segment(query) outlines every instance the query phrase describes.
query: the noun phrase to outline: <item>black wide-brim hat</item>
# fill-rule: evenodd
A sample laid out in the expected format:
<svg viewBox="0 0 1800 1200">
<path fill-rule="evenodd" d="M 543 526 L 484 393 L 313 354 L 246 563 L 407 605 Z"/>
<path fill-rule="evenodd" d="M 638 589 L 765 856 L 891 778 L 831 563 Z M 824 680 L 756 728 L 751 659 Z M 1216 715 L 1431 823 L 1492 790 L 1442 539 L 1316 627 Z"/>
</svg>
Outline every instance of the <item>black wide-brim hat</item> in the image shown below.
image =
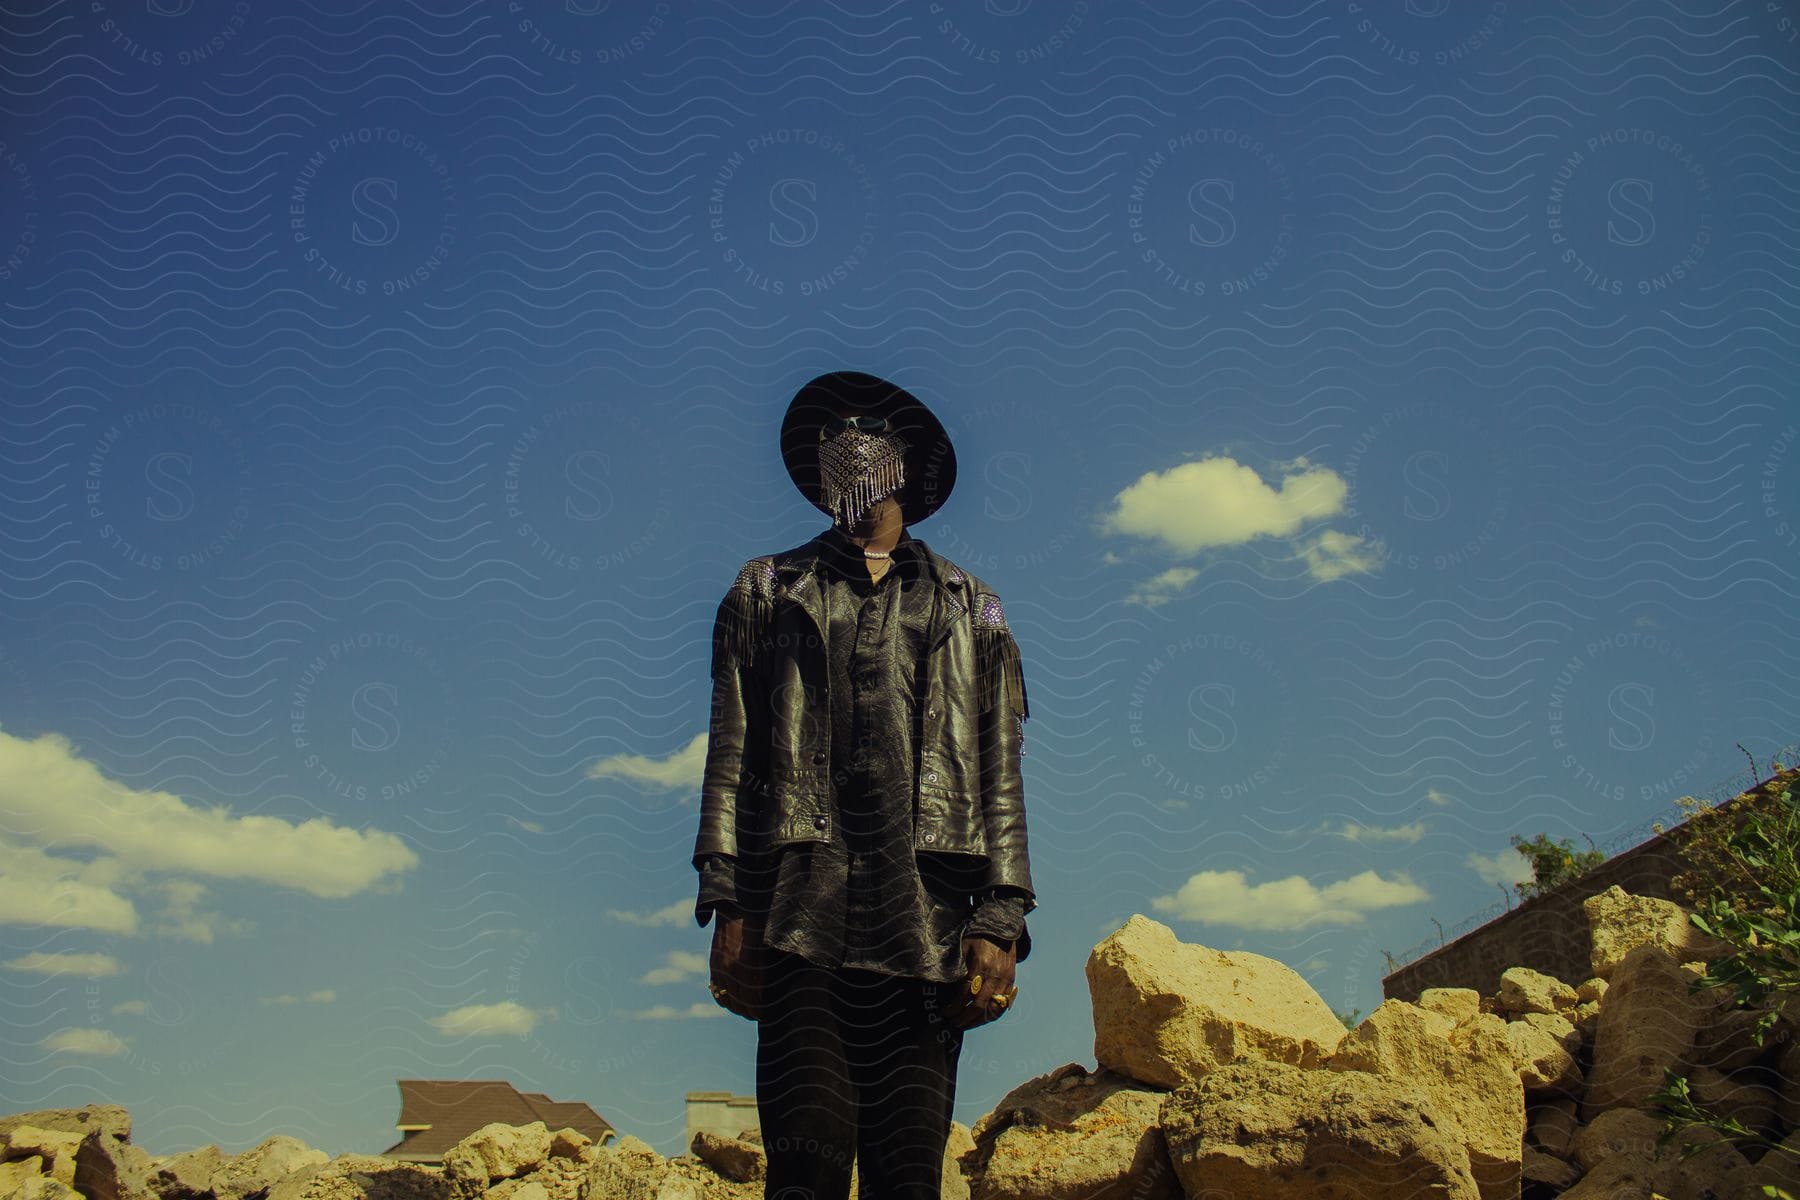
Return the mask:
<svg viewBox="0 0 1800 1200">
<path fill-rule="evenodd" d="M 904 464 L 905 484 L 894 494 L 905 524 L 913 525 L 932 515 L 948 499 L 956 478 L 956 459 L 951 441 L 939 420 L 915 395 L 888 381 L 863 372 L 839 371 L 817 376 L 796 393 L 783 420 L 780 436 L 781 452 L 790 477 L 805 498 L 828 516 L 832 513 L 820 500 L 821 487 L 818 457 L 820 426 L 832 416 L 866 415 L 888 417 L 889 429 L 907 442 Z"/>
</svg>

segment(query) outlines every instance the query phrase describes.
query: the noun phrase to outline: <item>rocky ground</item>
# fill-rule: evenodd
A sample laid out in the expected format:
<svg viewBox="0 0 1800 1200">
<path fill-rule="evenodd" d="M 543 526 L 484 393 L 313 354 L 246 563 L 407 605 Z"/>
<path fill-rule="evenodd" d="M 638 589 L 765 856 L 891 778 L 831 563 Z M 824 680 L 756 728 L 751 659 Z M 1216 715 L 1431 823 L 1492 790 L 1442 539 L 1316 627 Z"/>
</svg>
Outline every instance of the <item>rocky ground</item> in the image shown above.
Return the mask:
<svg viewBox="0 0 1800 1200">
<path fill-rule="evenodd" d="M 1733 1008 L 1728 990 L 1688 991 L 1718 947 L 1696 931 L 1678 905 L 1613 889 L 1587 899 L 1592 976 L 1568 982 L 1515 966 L 1492 996 L 1464 989 L 1428 989 L 1415 1004 L 1390 998 L 1349 1032 L 1298 974 L 1274 959 L 1180 942 L 1169 928 L 1138 914 L 1094 949 L 1085 968 L 1095 1020 L 1094 1068 L 1072 1062 L 1019 1085 L 971 1129 L 955 1125 L 945 1161 L 945 1200 L 1654 1200 L 1764 1200 L 1763 1184 L 1800 1188 L 1800 1002 L 1789 1003 L 1762 1047 L 1750 1037 L 1759 1012 Z M 0 1200 L 761 1200 L 765 1161 L 756 1137 L 697 1136 L 689 1153 L 668 1159 L 629 1135 L 599 1147 L 575 1130 L 488 1125 L 449 1152 L 441 1169 L 355 1153 L 333 1157 L 282 1135 L 232 1157 L 211 1146 L 171 1157 L 151 1156 L 131 1143 L 130 1115 L 120 1106 L 97 1105 L 0 1117 Z M 1688 1075 L 1694 1094 L 1791 1149 L 1748 1155 L 1708 1131 L 1692 1132 L 1656 1153 L 1662 1122 L 1651 1101 L 1667 1065 Z"/>
</svg>

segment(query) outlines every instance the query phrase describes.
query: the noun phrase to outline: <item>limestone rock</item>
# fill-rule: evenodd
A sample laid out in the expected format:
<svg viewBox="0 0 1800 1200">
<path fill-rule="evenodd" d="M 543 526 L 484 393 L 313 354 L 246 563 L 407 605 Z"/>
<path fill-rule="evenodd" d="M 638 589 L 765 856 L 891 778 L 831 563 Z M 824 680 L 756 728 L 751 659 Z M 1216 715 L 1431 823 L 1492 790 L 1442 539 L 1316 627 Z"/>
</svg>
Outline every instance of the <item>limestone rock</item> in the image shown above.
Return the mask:
<svg viewBox="0 0 1800 1200">
<path fill-rule="evenodd" d="M 1580 1127 L 1577 1100 L 1568 1096 L 1548 1096 L 1533 1103 L 1528 1109 L 1527 1120 L 1530 1139 L 1545 1152 L 1567 1160 L 1572 1158 L 1572 1147 L 1575 1134 Z"/>
<path fill-rule="evenodd" d="M 211 1194 L 213 1177 L 223 1170 L 228 1160 L 217 1145 L 207 1145 L 170 1157 L 152 1169 L 149 1175 L 149 1186 L 164 1200 L 197 1200 Z"/>
<path fill-rule="evenodd" d="M 218 1200 L 261 1200 L 272 1186 L 298 1170 L 327 1163 L 330 1157 L 323 1151 L 309 1147 L 299 1139 L 286 1135 L 273 1135 L 250 1149 L 225 1161 L 211 1178 L 211 1190 Z"/>
<path fill-rule="evenodd" d="M 1779 1089 L 1778 1114 L 1784 1128 L 1800 1128 L 1800 1037 L 1786 1043 L 1776 1052 L 1775 1063 L 1780 1084 Z"/>
<path fill-rule="evenodd" d="M 1572 1149 L 1575 1162 L 1586 1172 L 1591 1172 L 1606 1159 L 1619 1155 L 1652 1156 L 1656 1149 L 1656 1142 L 1664 1123 L 1648 1111 L 1628 1108 L 1618 1108 L 1601 1113 L 1578 1130 L 1573 1140 Z"/>
<path fill-rule="evenodd" d="M 1561 1200 L 1648 1200 L 1665 1195 L 1660 1190 L 1671 1186 L 1669 1164 L 1658 1162 L 1636 1154 L 1621 1154 L 1609 1158 L 1593 1170 L 1588 1171 L 1569 1189 L 1561 1193 Z"/>
<path fill-rule="evenodd" d="M 35 1154 L 25 1157 L 0 1161 L 0 1198 L 9 1197 L 27 1182 L 45 1174 L 42 1169 L 45 1164 L 44 1157 Z"/>
<path fill-rule="evenodd" d="M 1474 1200 L 1480 1194 L 1469 1169 L 1468 1154 L 1454 1134 L 1439 1124 L 1424 1091 L 1401 1081 L 1358 1071 L 1316 1071 L 1270 1060 L 1226 1064 L 1163 1097 L 1160 1120 L 1173 1166 L 1187 1196 L 1252 1197 L 1265 1200 Z"/>
<path fill-rule="evenodd" d="M 1596 976 L 1590 978 L 1576 987 L 1577 1002 L 1581 1004 L 1592 1003 L 1598 1003 L 1603 997 L 1608 986 L 1607 979 Z"/>
<path fill-rule="evenodd" d="M 1472 1174 L 1485 1200 L 1518 1194 L 1524 1130 L 1524 1093 L 1507 1036 L 1507 1023 L 1494 1014 L 1479 1014 L 1454 1028 L 1448 1039 L 1436 1035 L 1417 1007 L 1389 998 L 1344 1039 L 1326 1064 L 1333 1072 L 1370 1072 L 1415 1086 L 1425 1094 L 1432 1114 L 1466 1150 Z"/>
<path fill-rule="evenodd" d="M 547 1156 L 552 1158 L 579 1159 L 584 1148 L 592 1144 L 593 1138 L 570 1127 L 565 1127 L 556 1131 L 552 1135 Z"/>
<path fill-rule="evenodd" d="M 1085 968 L 1092 1003 L 1097 1063 L 1152 1086 L 1169 1087 L 1200 1077 L 1223 1063 L 1251 1060 L 1282 1061 L 1305 1067 L 1317 1066 L 1345 1034 L 1342 1022 L 1296 971 L 1273 959 L 1245 952 L 1224 952 L 1179 941 L 1168 927 L 1136 913 L 1123 926 L 1093 949 Z"/>
<path fill-rule="evenodd" d="M 669 1182 L 671 1173 L 668 1161 L 639 1139 L 629 1134 L 600 1149 L 587 1166 L 578 1194 L 578 1200 L 658 1200 L 664 1183 Z"/>
<path fill-rule="evenodd" d="M 1689 973 L 1681 969 L 1663 947 L 1647 943 L 1635 946 L 1618 964 L 1599 1014 L 1583 1112 L 1590 1120 L 1604 1110 L 1615 1108 L 1650 1108 L 1653 1094 L 1664 1085 L 1664 1067 L 1686 1073 L 1692 1066 L 1692 1048 L 1703 1014 L 1712 1007 L 1712 1000 L 1688 992 Z"/>
<path fill-rule="evenodd" d="M 1524 1152 L 1522 1163 L 1522 1178 L 1525 1182 L 1541 1184 L 1557 1188 L 1567 1188 L 1579 1178 L 1579 1172 L 1571 1164 L 1553 1155 L 1528 1147 Z"/>
<path fill-rule="evenodd" d="M 8 1200 L 88 1200 L 82 1194 L 52 1176 L 39 1174 L 26 1179 L 19 1188 Z"/>
<path fill-rule="evenodd" d="M 962 1158 L 975 1148 L 971 1128 L 953 1120 L 946 1144 L 944 1170 L 940 1190 L 940 1200 L 971 1200 L 971 1189 L 960 1164 Z"/>
<path fill-rule="evenodd" d="M 490 1123 L 470 1134 L 443 1155 L 443 1174 L 460 1193 L 480 1193 L 493 1181 L 523 1175 L 538 1167 L 549 1155 L 552 1139 L 545 1123 L 541 1120 L 522 1126 L 514 1126 L 499 1122 Z"/>
<path fill-rule="evenodd" d="M 1710 1067 L 1700 1066 L 1687 1073 L 1690 1091 L 1700 1106 L 1723 1117 L 1735 1118 L 1746 1127 L 1767 1135 L 1774 1134 L 1777 1120 L 1778 1092 L 1758 1081 L 1759 1072 L 1745 1068 L 1729 1074 Z"/>
<path fill-rule="evenodd" d="M 1774 1186 L 1784 1188 L 1800 1196 L 1800 1128 L 1781 1141 L 1781 1148 L 1770 1150 L 1753 1168 L 1749 1177 L 1753 1187 L 1757 1189 L 1752 1195 L 1760 1195 L 1761 1186 Z"/>
<path fill-rule="evenodd" d="M 1750 1065 L 1763 1057 L 1767 1042 L 1776 1035 L 1773 1027 L 1765 1037 L 1765 1045 L 1759 1046 L 1755 1040 L 1756 1027 L 1768 1009 L 1755 1007 L 1732 1007 L 1714 1019 L 1706 1022 L 1697 1030 L 1694 1054 L 1699 1063 L 1728 1073 Z"/>
<path fill-rule="evenodd" d="M 726 1137 L 706 1130 L 699 1130 L 693 1137 L 690 1149 L 724 1178 L 737 1182 L 746 1182 L 766 1178 L 766 1155 L 761 1146 Z"/>
<path fill-rule="evenodd" d="M 1658 1151 L 1654 1146 L 1646 1148 L 1636 1141 L 1602 1158 L 1575 1186 L 1562 1194 L 1564 1200 L 1625 1200 L 1631 1198 L 1674 1200 L 1734 1200 L 1754 1194 L 1749 1190 L 1755 1171 L 1739 1152 L 1713 1130 L 1692 1127 L 1681 1132 Z M 1682 1160 L 1682 1148 L 1694 1143 L 1708 1147 L 1691 1159 Z"/>
<path fill-rule="evenodd" d="M 1580 1072 L 1576 1059 L 1560 1040 L 1544 1029 L 1524 1021 L 1509 1021 L 1506 1026 L 1506 1035 L 1515 1068 L 1525 1091 L 1570 1091 L 1580 1086 Z"/>
<path fill-rule="evenodd" d="M 1574 1006 L 1578 999 L 1575 989 L 1555 977 L 1521 966 L 1514 966 L 1501 974 L 1498 1004 L 1504 1014 L 1515 1017 L 1528 1013 L 1555 1014 Z"/>
<path fill-rule="evenodd" d="M 969 1194 L 976 1200 L 1181 1200 L 1182 1194 L 1166 1151 L 1158 1118 L 1163 1092 L 1141 1088 L 1137 1081 L 1106 1068 L 1090 1074 L 1080 1063 L 1070 1063 L 1015 1087 L 971 1129 L 971 1148 L 958 1159 L 962 1173 L 970 1179 Z"/>
<path fill-rule="evenodd" d="M 1477 1014 L 1480 1009 L 1480 994 L 1475 989 L 1438 987 L 1423 989 L 1416 1006 L 1449 1018 L 1453 1025 Z"/>
<path fill-rule="evenodd" d="M 51 1129 L 30 1125 L 19 1125 L 5 1135 L 6 1146 L 3 1157 L 9 1159 L 33 1156 L 41 1158 L 45 1164 L 41 1173 L 48 1175 L 71 1187 L 74 1183 L 76 1152 L 84 1135 L 74 1130 Z"/>
<path fill-rule="evenodd" d="M 84 1136 L 77 1150 L 74 1189 L 90 1200 L 157 1200 L 147 1181 L 147 1173 L 139 1157 L 143 1152 L 95 1126 Z"/>
<path fill-rule="evenodd" d="M 73 1132 L 83 1137 L 94 1128 L 98 1128 L 124 1142 L 129 1142 L 132 1129 L 130 1113 L 122 1106 L 109 1104 L 95 1104 L 76 1108 L 38 1110 L 0 1117 L 0 1138 L 9 1137 L 14 1130 L 22 1126 L 29 1126 L 44 1130 Z"/>
<path fill-rule="evenodd" d="M 271 1186 L 266 1200 L 451 1200 L 451 1187 L 438 1170 L 422 1165 L 378 1156 L 347 1153 L 325 1162 L 300 1167 Z"/>
<path fill-rule="evenodd" d="M 1583 1033 L 1585 1037 L 1591 1037 L 1597 1022 L 1601 1005 L 1600 1001 L 1581 1001 L 1569 1014 L 1569 1018 Z"/>
<path fill-rule="evenodd" d="M 1610 981 L 1614 972 L 1633 948 L 1648 944 L 1661 947 L 1678 960 L 1700 959 L 1708 962 L 1729 952 L 1730 948 L 1694 927 L 1689 920 L 1689 910 L 1669 900 L 1626 893 L 1620 886 L 1615 885 L 1583 902 L 1590 929 L 1590 965 L 1594 975 Z"/>
</svg>

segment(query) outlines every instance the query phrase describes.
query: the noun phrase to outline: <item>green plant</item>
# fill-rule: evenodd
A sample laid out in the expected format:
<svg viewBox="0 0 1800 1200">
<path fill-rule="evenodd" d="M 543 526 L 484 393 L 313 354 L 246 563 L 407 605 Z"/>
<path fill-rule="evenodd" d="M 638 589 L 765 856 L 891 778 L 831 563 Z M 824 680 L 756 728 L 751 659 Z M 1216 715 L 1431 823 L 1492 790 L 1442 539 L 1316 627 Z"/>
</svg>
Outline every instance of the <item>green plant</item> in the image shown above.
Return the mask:
<svg viewBox="0 0 1800 1200">
<path fill-rule="evenodd" d="M 1735 1006 L 1764 1009 L 1752 1033 L 1759 1047 L 1783 1011 L 1785 993 L 1800 992 L 1800 806 L 1795 805 L 1790 788 L 1758 794 L 1763 803 L 1738 805 L 1731 824 L 1707 830 L 1708 850 L 1723 867 L 1724 882 L 1695 881 L 1703 906 L 1689 915 L 1693 926 L 1732 947 L 1732 953 L 1711 962 L 1704 974 L 1690 983 L 1690 991 L 1731 987 Z M 1800 1154 L 1730 1118 L 1710 1113 L 1692 1097 L 1685 1077 L 1665 1067 L 1664 1086 L 1652 1099 L 1665 1114 L 1665 1126 L 1656 1143 L 1659 1148 L 1683 1129 L 1701 1125 L 1734 1142 L 1751 1142 L 1792 1154 Z M 1764 1188 L 1764 1196 L 1794 1198 L 1771 1185 Z M 1682 1158 L 1690 1157 L 1705 1147 L 1701 1144 L 1683 1147 Z M 1754 883 L 1754 894 L 1743 884 Z"/>
<path fill-rule="evenodd" d="M 1533 875 L 1532 881 L 1513 884 L 1521 899 L 1528 899 L 1547 892 L 1586 873 L 1606 860 L 1606 855 L 1596 848 L 1578 852 L 1567 838 L 1553 843 L 1545 832 L 1528 841 L 1514 834 L 1510 840 L 1515 849 L 1530 862 Z"/>
<path fill-rule="evenodd" d="M 1791 852 L 1796 843 L 1793 825 L 1796 819 L 1788 790 L 1770 787 L 1752 791 L 1726 806 L 1717 806 L 1686 796 L 1677 802 L 1686 815 L 1681 828 L 1681 854 L 1688 865 L 1670 878 L 1675 895 L 1692 907 L 1698 908 L 1717 898 L 1743 912 L 1758 906 L 1765 884 L 1780 894 L 1800 888 L 1800 869 Z M 1748 835 L 1749 843 L 1762 846 L 1762 852 L 1747 857 L 1741 844 Z M 1789 853 L 1770 852 L 1778 845 L 1788 846 Z"/>
</svg>

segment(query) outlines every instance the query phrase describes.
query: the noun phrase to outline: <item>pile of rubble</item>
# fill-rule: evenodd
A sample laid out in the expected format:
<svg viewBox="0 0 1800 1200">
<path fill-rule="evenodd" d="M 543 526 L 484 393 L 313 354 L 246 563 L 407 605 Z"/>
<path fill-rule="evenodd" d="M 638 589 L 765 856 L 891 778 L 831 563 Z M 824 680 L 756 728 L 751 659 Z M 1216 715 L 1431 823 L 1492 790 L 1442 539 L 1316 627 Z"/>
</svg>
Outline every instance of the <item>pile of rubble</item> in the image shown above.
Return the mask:
<svg viewBox="0 0 1800 1200">
<path fill-rule="evenodd" d="M 446 1152 L 441 1167 L 349 1152 L 334 1158 L 290 1136 L 276 1135 L 234 1157 L 211 1145 L 173 1156 L 153 1156 L 131 1142 L 130 1113 L 115 1104 L 83 1108 L 38 1111 L 0 1118 L 0 1200 L 762 1200 L 767 1165 L 755 1130 L 736 1138 L 697 1133 L 690 1153 L 667 1159 L 640 1139 L 627 1135 L 600 1146 L 575 1129 L 550 1131 L 542 1120 L 522 1127 L 491 1123 Z M 946 1155 L 945 1200 L 968 1200 L 955 1157 L 973 1147 L 968 1128 L 956 1123 Z"/>
<path fill-rule="evenodd" d="M 1735 1009 L 1730 989 L 1688 990 L 1708 962 L 1729 950 L 1696 930 L 1679 904 L 1613 889 L 1586 899 L 1592 975 L 1571 983 L 1518 966 L 1503 973 L 1497 995 L 1456 988 L 1427 989 L 1416 1004 L 1390 998 L 1349 1032 L 1303 979 L 1275 959 L 1181 943 L 1164 925 L 1138 915 L 1096 948 L 1087 963 L 1098 1071 L 1070 1063 L 1017 1087 L 972 1129 L 976 1147 L 959 1162 L 976 1200 L 1432 1200 L 1764 1200 L 1763 1184 L 1800 1189 L 1800 1004 L 1791 1001 L 1760 1048 L 1751 1035 L 1763 1010 Z M 1651 1096 L 1663 1086 L 1665 1066 L 1687 1076 L 1695 1099 L 1782 1143 L 1785 1149 L 1747 1155 L 1708 1128 L 1689 1129 L 1656 1151 L 1665 1123 Z"/>
<path fill-rule="evenodd" d="M 1729 989 L 1688 990 L 1721 947 L 1694 929 L 1680 905 L 1611 889 L 1587 900 L 1592 977 L 1562 981 L 1519 966 L 1505 972 L 1495 996 L 1464 989 L 1427 989 L 1416 1004 L 1390 998 L 1350 1031 L 1298 974 L 1274 959 L 1180 942 L 1167 927 L 1138 914 L 1094 949 L 1087 964 L 1097 1070 L 1072 1062 L 1017 1086 L 971 1129 L 955 1124 L 945 1159 L 944 1200 L 1654 1200 L 1763 1200 L 1763 1184 L 1800 1189 L 1800 1002 L 1783 1009 L 1765 1046 L 1751 1038 L 1760 1011 L 1735 1009 Z M 767 1165 L 756 1135 L 697 1134 L 689 1153 L 668 1159 L 630 1135 L 600 1147 L 575 1130 L 488 1125 L 448 1152 L 441 1168 L 352 1153 L 334 1158 L 281 1135 L 233 1157 L 212 1146 L 170 1157 L 152 1157 L 130 1143 L 130 1115 L 115 1105 L 0 1117 L 0 1200 L 761 1200 Z M 1668 1066 L 1687 1076 L 1696 1099 L 1783 1143 L 1783 1150 L 1747 1155 L 1709 1130 L 1692 1129 L 1656 1153 L 1663 1122 L 1652 1101 Z"/>
</svg>

